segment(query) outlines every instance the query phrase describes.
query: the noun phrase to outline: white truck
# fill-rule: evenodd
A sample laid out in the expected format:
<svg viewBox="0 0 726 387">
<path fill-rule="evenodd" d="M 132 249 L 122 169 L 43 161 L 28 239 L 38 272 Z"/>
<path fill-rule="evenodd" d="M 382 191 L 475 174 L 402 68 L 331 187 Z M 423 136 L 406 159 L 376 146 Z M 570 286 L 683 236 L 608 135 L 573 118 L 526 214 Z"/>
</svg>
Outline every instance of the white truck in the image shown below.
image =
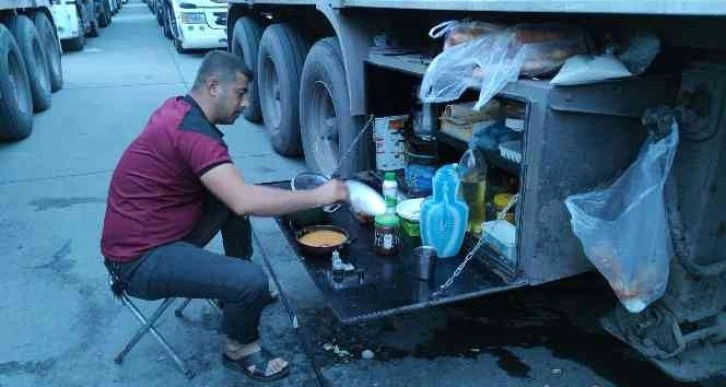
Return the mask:
<svg viewBox="0 0 726 387">
<path fill-rule="evenodd" d="M 673 253 L 669 272 L 662 284 L 668 290 L 641 312 L 631 314 L 620 305 L 601 324 L 677 380 L 699 380 L 726 372 L 726 123 L 726 2 L 719 0 L 580 0 L 230 0 L 227 28 L 229 48 L 255 73 L 250 106 L 243 113 L 248 120 L 265 124 L 277 153 L 290 156 L 303 155 L 310 169 L 328 175 L 335 172 L 342 158 L 342 176 L 375 169 L 373 145 L 369 132 L 359 144 L 352 143 L 371 116 L 380 118 L 406 114 L 422 119 L 412 127 L 432 134 L 440 162 L 457 161 L 469 144 L 437 124 L 448 103 L 475 101 L 480 88 L 472 84 L 459 100 L 421 103 L 418 90 L 443 42 L 430 39 L 430 28 L 450 20 L 471 20 L 510 26 L 554 23 L 586 30 L 604 47 L 611 38 L 634 36 L 636 31 L 652 32 L 661 40 L 653 68 L 638 76 L 577 86 L 555 86 L 545 77 L 521 78 L 507 84 L 493 96 L 502 106 L 511 107 L 521 150 L 514 165 L 495 152 L 487 153 L 487 161 L 506 186 L 520 193 L 515 209 L 516 241 L 507 260 L 495 251 L 476 257 L 466 269 L 455 273 L 456 266 L 444 268 L 459 275 L 447 296 L 411 297 L 399 293 L 408 288 L 405 277 L 387 278 L 366 272 L 366 281 L 339 292 L 321 273 L 326 270 L 307 260 L 304 265 L 342 322 L 350 323 L 527 286 L 534 286 L 594 270 L 572 228 L 565 200 L 573 194 L 591 190 L 615 179 L 634 161 L 647 133 L 642 120 L 647 109 L 669 104 L 678 122 L 681 143 L 664 191 Z M 480 69 L 498 71 L 480 63 L 450 76 L 452 85 Z M 377 262 L 359 259 L 356 266 L 371 264 L 370 273 L 380 272 Z M 644 121 L 667 132 L 657 117 L 650 116 Z M 647 267 L 634 276 L 647 277 L 651 268 Z M 654 222 L 644 221 L 640 228 L 655 227 Z M 354 145 L 351 157 L 341 157 Z"/>
<path fill-rule="evenodd" d="M 51 12 L 57 27 L 58 35 L 65 50 L 72 51 L 82 51 L 86 43 L 86 37 L 98 37 L 100 34 L 100 29 L 109 26 L 112 20 L 112 12 L 113 10 L 111 0 L 53 0 L 51 7 Z"/>
<path fill-rule="evenodd" d="M 51 13 L 49 0 L 4 0 L 0 4 L 0 97 L 0 141 L 14 141 L 23 139 L 31 134 L 33 122 L 33 113 L 43 111 L 51 106 L 51 93 L 62 88 L 63 78 L 61 59 L 61 48 Z"/>
<path fill-rule="evenodd" d="M 173 41 L 178 52 L 182 53 L 187 50 L 198 49 L 226 48 L 227 44 L 226 28 L 227 20 L 227 7 L 226 0 L 165 0 L 160 2 L 157 11 L 160 16 L 163 34 L 169 39 Z"/>
</svg>

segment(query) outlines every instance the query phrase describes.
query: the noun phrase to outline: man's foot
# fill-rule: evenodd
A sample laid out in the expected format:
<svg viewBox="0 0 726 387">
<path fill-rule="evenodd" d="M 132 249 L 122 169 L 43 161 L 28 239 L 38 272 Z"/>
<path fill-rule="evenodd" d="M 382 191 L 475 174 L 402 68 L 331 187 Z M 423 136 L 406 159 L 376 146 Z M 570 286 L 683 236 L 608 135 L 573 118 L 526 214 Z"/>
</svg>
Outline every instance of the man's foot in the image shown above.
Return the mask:
<svg viewBox="0 0 726 387">
<path fill-rule="evenodd" d="M 290 371 L 289 363 L 260 347 L 258 343 L 253 343 L 245 346 L 234 353 L 227 351 L 223 354 L 223 364 L 229 368 L 243 373 L 251 379 L 264 382 L 278 380 L 288 375 Z"/>
</svg>

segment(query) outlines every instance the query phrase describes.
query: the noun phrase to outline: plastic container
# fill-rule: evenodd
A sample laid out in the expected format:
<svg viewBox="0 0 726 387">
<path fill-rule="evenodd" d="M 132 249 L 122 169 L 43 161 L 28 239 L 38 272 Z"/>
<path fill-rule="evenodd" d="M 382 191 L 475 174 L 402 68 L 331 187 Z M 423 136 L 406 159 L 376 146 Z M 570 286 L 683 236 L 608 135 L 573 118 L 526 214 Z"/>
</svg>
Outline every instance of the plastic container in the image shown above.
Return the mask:
<svg viewBox="0 0 726 387">
<path fill-rule="evenodd" d="M 515 262 L 516 244 L 516 227 L 507 221 L 501 220 L 497 220 L 495 221 L 485 222 L 483 225 L 483 239 L 486 244 L 496 252 L 507 259 L 511 262 Z"/>
<path fill-rule="evenodd" d="M 469 209 L 465 202 L 459 195 L 461 183 L 457 174 L 457 164 L 449 164 L 438 169 L 434 176 L 433 187 L 433 197 L 425 199 L 421 207 L 421 219 L 420 223 L 422 243 L 435 248 L 439 258 L 446 258 L 455 256 L 461 249 L 466 232 Z"/>
<path fill-rule="evenodd" d="M 400 220 L 398 216 L 391 214 L 383 214 L 375 217 L 374 246 L 374 250 L 377 255 L 386 256 L 396 255 L 400 248 L 400 233 L 399 235 Z"/>
<path fill-rule="evenodd" d="M 433 137 L 425 136 L 421 137 L 415 136 L 408 140 L 406 153 L 405 184 L 405 191 L 409 197 L 426 197 L 431 195 L 432 191 L 432 181 L 437 162 L 436 151 L 436 141 Z"/>
<path fill-rule="evenodd" d="M 420 198 L 418 199 L 411 199 L 403 201 L 397 205 L 396 212 L 401 220 L 401 228 L 408 237 L 416 237 L 420 236 L 420 216 L 421 206 L 423 203 L 424 199 Z"/>
</svg>

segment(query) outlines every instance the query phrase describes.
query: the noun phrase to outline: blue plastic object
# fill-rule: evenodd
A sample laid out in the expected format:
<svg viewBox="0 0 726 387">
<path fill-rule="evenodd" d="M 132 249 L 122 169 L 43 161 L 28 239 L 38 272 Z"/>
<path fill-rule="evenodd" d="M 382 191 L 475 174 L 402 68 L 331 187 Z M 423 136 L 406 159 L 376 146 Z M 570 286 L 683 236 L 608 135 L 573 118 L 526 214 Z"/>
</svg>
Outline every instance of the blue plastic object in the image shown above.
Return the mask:
<svg viewBox="0 0 726 387">
<path fill-rule="evenodd" d="M 461 249 L 466 231 L 469 210 L 467 204 L 459 195 L 461 183 L 458 176 L 456 164 L 449 164 L 438 169 L 433 178 L 433 197 L 427 198 L 421 206 L 421 216 L 420 220 L 421 234 L 423 245 L 434 247 L 439 258 L 445 258 L 455 256 Z"/>
</svg>

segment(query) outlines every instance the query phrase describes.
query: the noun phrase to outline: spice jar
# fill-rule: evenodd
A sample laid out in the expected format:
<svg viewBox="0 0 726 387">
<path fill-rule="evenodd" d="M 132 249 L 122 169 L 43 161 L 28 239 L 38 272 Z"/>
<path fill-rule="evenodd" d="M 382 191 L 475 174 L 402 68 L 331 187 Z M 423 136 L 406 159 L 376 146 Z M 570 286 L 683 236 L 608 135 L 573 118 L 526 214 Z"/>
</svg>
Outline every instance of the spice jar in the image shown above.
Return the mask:
<svg viewBox="0 0 726 387">
<path fill-rule="evenodd" d="M 374 250 L 377 255 L 386 256 L 394 255 L 398 253 L 400 245 L 399 229 L 400 221 L 398 215 L 388 214 L 376 216 L 374 222 L 375 226 L 374 239 Z"/>
</svg>

